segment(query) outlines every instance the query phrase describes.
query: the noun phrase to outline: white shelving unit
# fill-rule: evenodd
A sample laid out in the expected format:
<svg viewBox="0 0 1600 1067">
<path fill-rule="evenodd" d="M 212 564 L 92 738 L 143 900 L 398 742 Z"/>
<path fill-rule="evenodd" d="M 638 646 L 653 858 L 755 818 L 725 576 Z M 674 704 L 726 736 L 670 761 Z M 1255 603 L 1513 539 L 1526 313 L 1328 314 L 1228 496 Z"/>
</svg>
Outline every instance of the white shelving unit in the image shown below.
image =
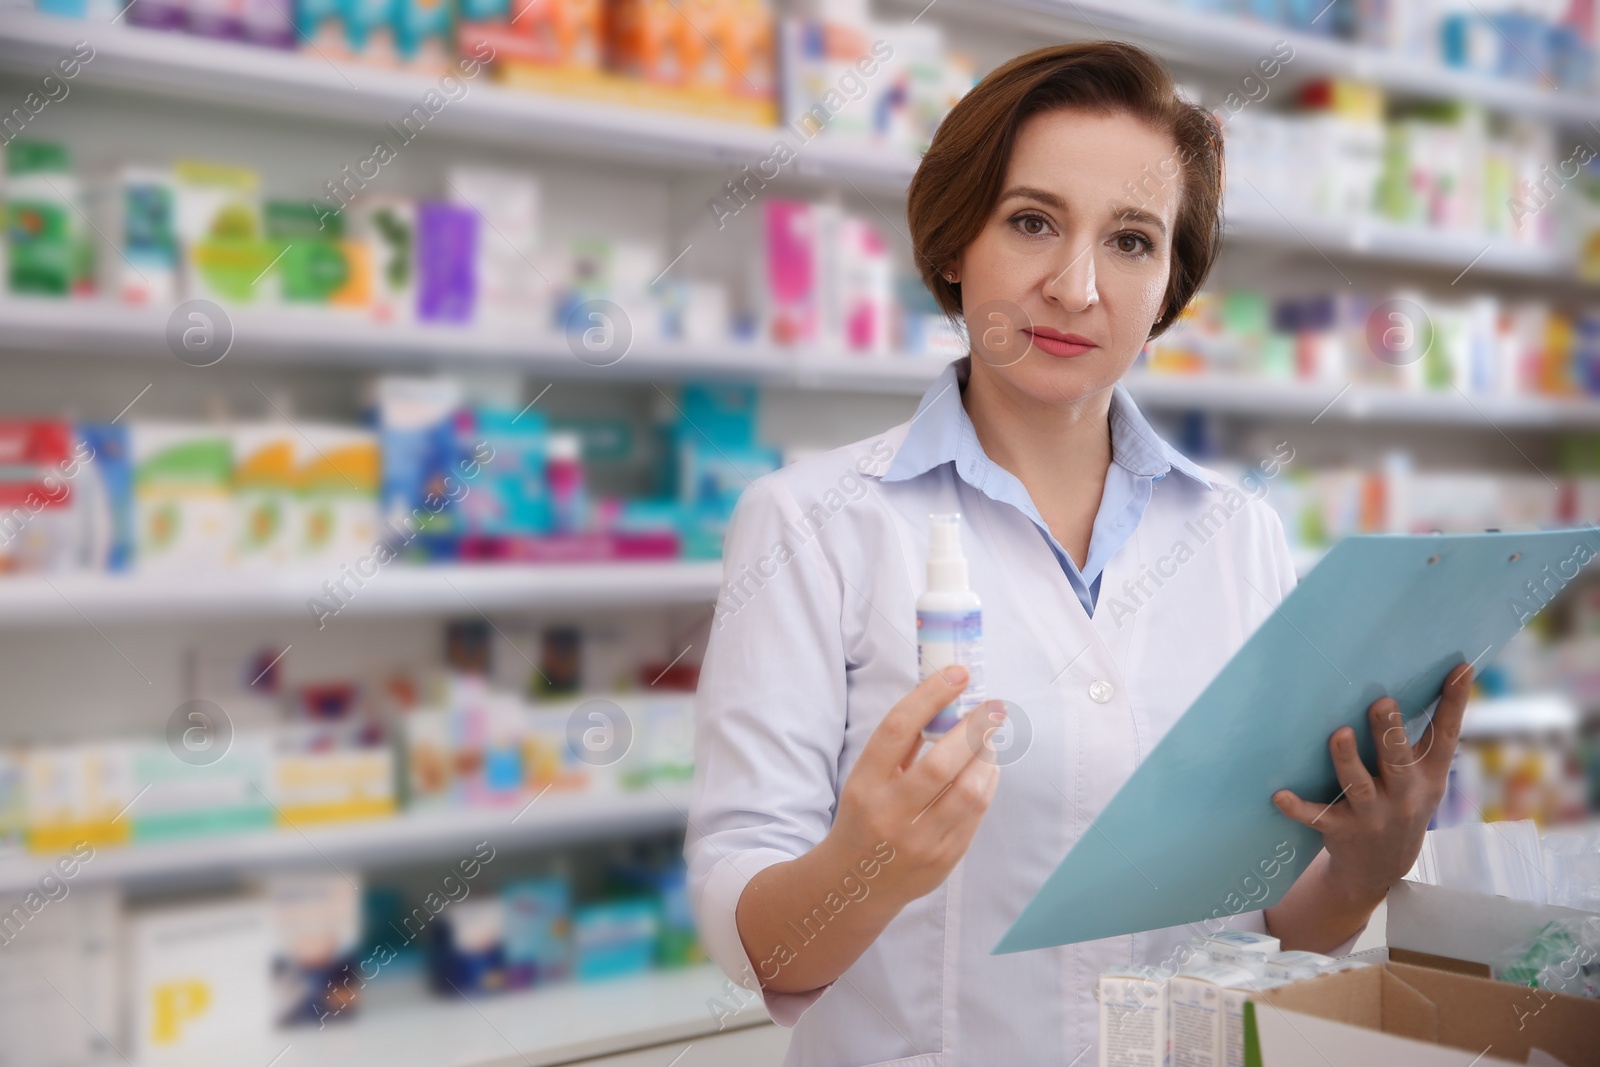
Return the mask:
<svg viewBox="0 0 1600 1067">
<path fill-rule="evenodd" d="M 527 333 L 436 326 L 382 327 L 354 317 L 314 316 L 293 319 L 251 311 L 232 315 L 236 338 L 227 360 L 293 364 L 333 361 L 357 366 L 489 366 L 591 381 L 642 383 L 696 376 L 731 377 L 767 385 L 850 392 L 920 395 L 943 369 L 943 359 L 914 355 L 844 356 L 765 345 L 732 345 L 712 350 L 679 344 L 641 346 L 611 366 L 597 367 L 578 359 L 560 337 L 531 338 Z M 1138 401 L 1154 406 L 1324 419 L 1496 427 L 1600 427 L 1600 400 L 1532 395 L 1482 395 L 1309 382 L 1214 375 L 1174 375 L 1135 371 L 1123 380 Z M 0 300 L 0 352 L 112 353 L 119 358 L 173 359 L 164 343 L 165 316 L 159 312 L 47 300 Z M 0 626 L 7 613 L 6 598 L 0 593 Z M 294 587 L 305 584 L 290 577 L 283 582 Z"/>
<path fill-rule="evenodd" d="M 1433 62 L 1266 23 L 1141 0 L 939 0 L 945 18 L 982 21 L 984 25 L 1034 32 L 1058 39 L 1113 35 L 1135 40 L 1172 61 L 1243 76 L 1281 40 L 1293 46 L 1294 56 L 1286 68 L 1293 80 L 1336 73 L 1373 81 L 1394 93 L 1425 98 L 1466 99 L 1496 110 L 1578 126 L 1600 119 L 1600 97 L 1455 70 Z M 924 0 L 894 0 L 895 11 L 917 11 Z"/>
<path fill-rule="evenodd" d="M 579 359 L 561 335 L 540 335 L 525 328 L 456 327 L 435 324 L 379 325 L 359 315 L 309 314 L 298 316 L 241 309 L 228 312 L 235 339 L 223 360 L 300 365 L 315 363 L 391 368 L 469 366 L 516 370 L 591 381 L 634 382 L 676 380 L 688 377 L 736 377 L 769 385 L 866 392 L 919 393 L 936 377 L 944 362 L 933 357 L 840 355 L 753 344 L 706 347 L 677 343 L 638 344 L 604 367 Z M 67 358 L 85 353 L 108 353 L 120 358 L 173 359 L 165 338 L 168 311 L 127 308 L 92 300 L 79 301 L 0 299 L 0 351 L 58 353 Z"/>
<path fill-rule="evenodd" d="M 184 838 L 162 842 L 99 847 L 73 878 L 73 884 L 149 882 L 175 884 L 187 877 L 223 874 L 246 874 L 291 866 L 326 870 L 331 862 L 349 876 L 363 867 L 435 859 L 449 861 L 469 855 L 474 844 L 485 840 L 498 852 L 621 833 L 647 833 L 684 826 L 689 799 L 687 785 L 621 791 L 597 788 L 569 791 L 552 790 L 502 808 L 406 812 L 387 818 Z M 52 854 L 0 853 L 0 894 L 19 895 L 34 887 L 57 857 Z"/>
<path fill-rule="evenodd" d="M 268 1064 L 276 1062 L 283 1067 L 345 1067 L 380 1063 L 386 1067 L 551 1067 L 645 1048 L 659 1053 L 661 1067 L 665 1067 L 690 1044 L 767 1023 L 768 1016 L 757 998 L 735 999 L 725 988 L 726 978 L 712 964 L 606 981 L 557 985 L 520 993 L 475 998 L 469 1003 L 416 993 L 373 1006 L 349 1022 L 275 1030 L 264 1038 L 242 1041 L 230 1051 L 230 1064 Z M 736 1013 L 721 1016 L 712 1009 L 720 1002 Z"/>
<path fill-rule="evenodd" d="M 666 1066 L 684 1043 L 767 1021 L 759 1004 L 719 1021 L 706 1005 L 728 993 L 721 973 L 702 967 L 591 985 L 575 984 L 467 1003 L 422 996 L 377 1003 L 351 1025 L 281 1032 L 237 1048 L 236 1063 L 381 1064 L 390 1067 L 541 1067 L 661 1045 Z M 236 336 L 227 361 L 293 368 L 332 364 L 377 368 L 483 369 L 638 386 L 693 377 L 734 377 L 768 386 L 905 397 L 922 393 L 943 361 L 911 357 L 858 358 L 761 346 L 640 344 L 616 365 L 595 368 L 576 357 L 562 338 L 519 331 L 420 325 L 385 329 L 361 318 L 229 310 Z M 93 92 L 157 102 L 204 101 L 242 119 L 285 115 L 313 128 L 378 128 L 405 115 L 437 81 L 412 73 L 118 25 L 86 23 L 8 9 L 0 19 L 0 71 L 34 79 L 84 39 L 96 50 L 74 83 L 86 108 Z M 879 0 L 878 14 L 934 19 L 961 31 L 1016 33 L 1038 43 L 1093 35 L 1131 37 L 1180 65 L 1238 78 L 1283 40 L 1295 47 L 1284 84 L 1334 72 L 1373 80 L 1397 95 L 1474 100 L 1491 109 L 1580 128 L 1600 121 L 1600 99 L 1479 77 L 1319 37 L 1138 0 L 900 0 Z M 624 832 L 682 827 L 687 789 L 547 794 L 525 810 L 407 812 L 391 819 L 99 849 L 77 881 L 160 885 L 332 862 L 347 870 L 448 857 L 482 839 L 509 850 Z M 488 153 L 532 146 L 588 164 L 621 164 L 649 174 L 721 172 L 768 158 L 781 130 L 498 87 L 482 75 L 429 126 L 427 136 Z M 720 562 L 386 567 L 340 613 L 358 617 L 710 603 L 722 582 Z M 1600 427 L 1600 400 L 1407 392 L 1354 385 L 1140 374 L 1125 380 L 1136 399 L 1154 408 L 1196 408 L 1246 417 L 1472 427 L 1489 431 Z M 206 575 L 54 575 L 0 580 L 0 631 L 15 634 L 33 627 L 301 618 L 329 573 L 300 570 Z M 1448 277 L 1470 267 L 1472 283 L 1509 280 L 1593 298 L 1600 286 L 1575 280 L 1570 263 L 1553 252 L 1389 225 L 1284 217 L 1265 204 L 1233 204 L 1228 213 L 1230 246 L 1268 250 L 1287 259 L 1420 268 Z M 99 303 L 0 300 L 0 360 L 39 353 L 60 357 L 64 377 L 84 354 L 129 361 L 167 359 L 166 314 Z M 822 139 L 798 152 L 792 172 L 870 195 L 889 213 L 914 172 L 916 160 Z M 36 883 L 51 856 L 0 855 L 0 891 L 9 895 Z M 1321 555 L 1305 551 L 1295 561 L 1304 575 Z"/>
<path fill-rule="evenodd" d="M 0 26 L 0 68 L 47 70 L 78 41 L 88 40 L 96 52 L 77 77 L 81 82 L 163 98 L 206 101 L 250 112 L 284 114 L 318 121 L 397 122 L 431 89 L 437 89 L 437 79 L 348 60 L 332 61 L 310 52 L 295 53 L 116 24 L 91 23 L 8 9 Z M 770 156 L 778 130 L 759 126 L 498 87 L 484 73 L 468 84 L 467 95 L 448 103 L 427 135 L 491 143 L 522 141 L 565 150 L 594 159 L 683 168 L 721 168 L 756 163 Z M 855 182 L 865 189 L 902 190 L 915 169 L 916 162 L 820 141 L 806 145 L 793 164 L 803 174 Z"/>
<path fill-rule="evenodd" d="M 389 565 L 355 591 L 338 615 L 369 616 L 557 608 L 711 603 L 721 582 L 721 561 L 509 565 Z M 79 623 L 183 621 L 296 616 L 311 618 L 307 598 L 327 596 L 320 588 L 337 570 L 221 571 L 211 575 L 73 573 L 0 579 L 0 628 Z"/>
</svg>

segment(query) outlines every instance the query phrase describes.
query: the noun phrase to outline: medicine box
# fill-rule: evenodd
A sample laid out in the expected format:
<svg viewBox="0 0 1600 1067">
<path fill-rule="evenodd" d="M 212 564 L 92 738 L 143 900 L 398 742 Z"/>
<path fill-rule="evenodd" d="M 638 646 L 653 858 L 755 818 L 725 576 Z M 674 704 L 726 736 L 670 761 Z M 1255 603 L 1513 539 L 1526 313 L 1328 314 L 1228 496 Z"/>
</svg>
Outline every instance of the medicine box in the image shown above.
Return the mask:
<svg viewBox="0 0 1600 1067">
<path fill-rule="evenodd" d="M 1153 968 L 1145 967 L 1101 974 L 1096 989 L 1099 1012 L 1099 1067 L 1165 1067 L 1168 1042 L 1168 1016 L 1167 983 L 1162 975 Z"/>
</svg>

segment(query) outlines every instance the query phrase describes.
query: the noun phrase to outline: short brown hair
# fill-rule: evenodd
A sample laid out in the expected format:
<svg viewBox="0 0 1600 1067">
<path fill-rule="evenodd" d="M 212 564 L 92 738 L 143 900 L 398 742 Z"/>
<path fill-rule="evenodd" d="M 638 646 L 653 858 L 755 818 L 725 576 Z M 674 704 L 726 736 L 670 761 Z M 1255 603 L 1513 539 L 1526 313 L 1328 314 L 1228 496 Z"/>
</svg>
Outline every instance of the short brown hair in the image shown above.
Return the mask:
<svg viewBox="0 0 1600 1067">
<path fill-rule="evenodd" d="M 1166 68 L 1149 52 L 1124 42 L 1096 41 L 1045 47 L 1014 58 L 991 73 L 959 101 L 939 126 L 909 186 L 907 210 L 914 250 L 922 278 L 946 315 L 961 315 L 959 285 L 948 282 L 940 271 L 979 235 L 999 197 L 1019 127 L 1032 115 L 1062 108 L 1083 108 L 1104 113 L 1125 112 L 1173 138 L 1176 145 L 1177 176 L 1182 176 L 1181 197 L 1173 236 L 1171 268 L 1163 316 L 1152 326 L 1151 337 L 1164 333 L 1203 284 L 1221 247 L 1223 150 L 1219 124 L 1207 110 L 1180 97 Z"/>
</svg>

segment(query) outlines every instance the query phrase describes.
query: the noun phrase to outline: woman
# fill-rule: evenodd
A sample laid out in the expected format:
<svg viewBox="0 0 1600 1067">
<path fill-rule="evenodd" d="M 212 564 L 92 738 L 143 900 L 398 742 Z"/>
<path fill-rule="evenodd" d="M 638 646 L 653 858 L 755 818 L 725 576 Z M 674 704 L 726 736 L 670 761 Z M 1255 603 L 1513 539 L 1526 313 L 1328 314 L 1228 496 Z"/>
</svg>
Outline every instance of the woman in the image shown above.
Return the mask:
<svg viewBox="0 0 1600 1067">
<path fill-rule="evenodd" d="M 948 313 L 965 315 L 973 353 L 945 370 L 906 425 L 758 480 L 742 497 L 726 539 L 725 583 L 700 681 L 695 788 L 686 853 L 702 937 L 711 956 L 793 1030 L 790 1064 L 1033 1065 L 1096 1062 L 1095 976 L 1117 965 L 1169 962 L 1195 928 L 1177 928 L 998 957 L 989 950 L 1135 767 L 1296 581 L 1276 513 L 1176 452 L 1153 432 L 1119 382 L 1148 338 L 1169 327 L 1204 280 L 1219 249 L 1222 150 L 1215 120 L 1180 98 L 1159 62 L 1131 45 L 1090 43 L 1038 49 L 989 74 L 946 118 L 911 183 L 907 214 L 923 279 Z M 1269 799 L 1288 817 L 1320 829 L 1326 847 L 1276 906 L 1232 919 L 1232 926 L 1272 932 L 1286 948 L 1346 952 L 1385 893 L 1412 866 L 1444 783 L 1470 678 L 1463 667 L 1448 680 L 1432 730 L 1412 751 L 1388 698 L 1371 705 L 1375 736 L 1388 738 L 1377 774 L 1363 767 L 1348 727 L 1329 739 L 1344 794 L 1328 809 L 1283 792 Z M 913 608 L 924 584 L 929 514 L 960 512 L 972 585 L 984 602 L 986 691 L 1007 704 L 1003 750 L 992 735 L 1002 721 L 984 704 L 977 729 L 958 728 L 925 747 L 919 730 L 964 688 L 965 671 L 949 667 L 919 683 Z M 1159 586 L 1147 579 L 1158 556 L 1167 560 Z"/>
</svg>

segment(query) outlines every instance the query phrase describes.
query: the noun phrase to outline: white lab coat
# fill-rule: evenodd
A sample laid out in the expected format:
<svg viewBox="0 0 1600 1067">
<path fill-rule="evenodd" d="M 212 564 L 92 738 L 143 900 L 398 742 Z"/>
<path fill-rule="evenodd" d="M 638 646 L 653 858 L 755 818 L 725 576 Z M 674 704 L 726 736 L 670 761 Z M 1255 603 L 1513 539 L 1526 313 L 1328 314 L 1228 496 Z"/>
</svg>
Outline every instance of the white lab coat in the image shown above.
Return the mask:
<svg viewBox="0 0 1600 1067">
<path fill-rule="evenodd" d="M 972 586 L 982 599 L 988 694 L 1014 706 L 999 789 L 965 858 L 940 888 L 905 907 L 839 982 L 818 993 L 764 996 L 774 1020 L 795 1028 L 787 1063 L 799 1067 L 857 1065 L 1055 1067 L 1096 1063 L 1095 976 L 1112 967 L 1168 961 L 1198 925 L 1003 956 L 989 954 L 1003 932 L 1142 759 L 1296 582 L 1280 519 L 1267 503 L 1205 470 L 1214 490 L 1183 476 L 1158 479 L 1143 520 L 1106 567 L 1094 616 L 1089 619 L 1039 529 L 1015 507 L 995 502 L 960 479 L 949 462 L 907 482 L 879 481 L 910 423 L 760 478 L 742 496 L 727 534 L 723 590 L 702 672 L 697 705 L 696 766 L 687 850 L 696 916 L 707 952 L 729 975 L 754 989 L 756 968 L 782 966 L 782 955 L 747 958 L 734 923 L 735 906 L 749 878 L 768 865 L 802 855 L 829 832 L 841 786 L 883 714 L 918 682 L 914 604 L 924 588 L 929 513 L 960 512 Z M 840 911 L 871 882 L 860 879 L 823 904 Z M 1261 911 L 1239 913 L 1228 925 L 1262 930 Z M 804 953 L 803 929 L 788 947 Z"/>
</svg>

